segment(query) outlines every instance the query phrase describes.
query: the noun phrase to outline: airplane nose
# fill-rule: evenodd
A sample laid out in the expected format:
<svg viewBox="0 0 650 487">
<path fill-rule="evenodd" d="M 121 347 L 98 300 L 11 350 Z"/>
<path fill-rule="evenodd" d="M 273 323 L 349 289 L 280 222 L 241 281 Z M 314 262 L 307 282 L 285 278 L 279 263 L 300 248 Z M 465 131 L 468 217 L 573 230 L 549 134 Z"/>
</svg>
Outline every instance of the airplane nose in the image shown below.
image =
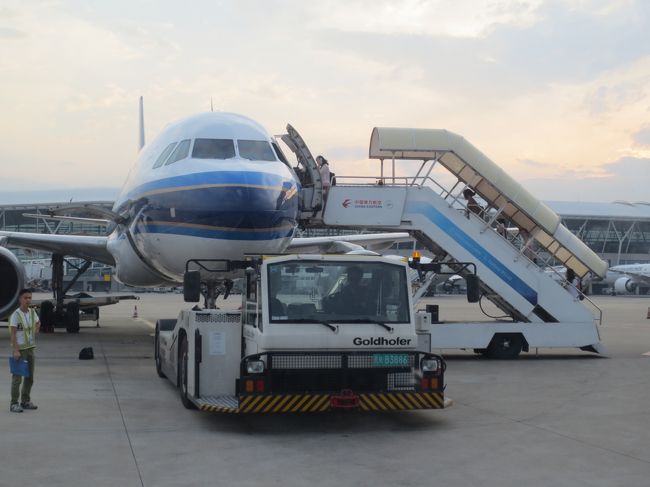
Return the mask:
<svg viewBox="0 0 650 487">
<path fill-rule="evenodd" d="M 218 180 L 208 183 L 204 180 L 202 184 L 184 185 L 173 191 L 150 192 L 146 197 L 140 199 L 141 204 L 138 219 L 134 223 L 140 233 L 148 233 L 184 235 L 215 239 L 238 240 L 269 240 L 291 237 L 297 223 L 299 207 L 298 203 L 299 197 L 297 183 L 288 175 L 260 173 L 238 173 L 231 176 L 220 176 Z"/>
<path fill-rule="evenodd" d="M 214 194 L 212 201 L 211 209 L 205 215 L 207 219 L 212 221 L 208 225 L 219 228 L 220 238 L 259 240 L 285 238 L 292 235 L 297 224 L 298 210 L 298 188 L 295 180 L 286 178 L 273 184 L 246 184 L 234 186 Z"/>
</svg>

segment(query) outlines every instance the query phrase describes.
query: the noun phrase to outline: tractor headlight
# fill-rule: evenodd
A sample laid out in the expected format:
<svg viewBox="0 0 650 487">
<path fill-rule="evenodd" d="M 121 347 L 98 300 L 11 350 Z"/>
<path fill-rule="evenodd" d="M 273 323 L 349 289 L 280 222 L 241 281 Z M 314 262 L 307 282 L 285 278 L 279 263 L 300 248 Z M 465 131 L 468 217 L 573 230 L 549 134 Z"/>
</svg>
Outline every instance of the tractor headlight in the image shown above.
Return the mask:
<svg viewBox="0 0 650 487">
<path fill-rule="evenodd" d="M 439 368 L 439 362 L 437 359 L 433 358 L 424 358 L 421 362 L 421 370 L 424 372 L 434 372 L 438 370 Z"/>
<path fill-rule="evenodd" d="M 252 374 L 259 374 L 263 373 L 265 369 L 265 365 L 264 361 L 260 360 L 250 360 L 246 362 L 246 367 L 247 373 Z"/>
</svg>

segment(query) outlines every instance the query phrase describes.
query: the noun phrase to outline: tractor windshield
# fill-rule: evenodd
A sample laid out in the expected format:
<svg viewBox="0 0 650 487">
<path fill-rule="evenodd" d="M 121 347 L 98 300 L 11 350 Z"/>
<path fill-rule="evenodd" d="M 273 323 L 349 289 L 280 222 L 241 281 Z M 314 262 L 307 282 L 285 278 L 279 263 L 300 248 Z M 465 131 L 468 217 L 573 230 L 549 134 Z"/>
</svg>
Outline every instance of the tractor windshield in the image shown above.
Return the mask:
<svg viewBox="0 0 650 487">
<path fill-rule="evenodd" d="M 410 319 L 406 273 L 404 266 L 381 262 L 291 261 L 268 265 L 269 305 L 270 322 L 298 322 L 303 323 L 311 321 L 331 323 L 356 323 L 363 322 L 386 323 L 408 323 Z"/>
</svg>

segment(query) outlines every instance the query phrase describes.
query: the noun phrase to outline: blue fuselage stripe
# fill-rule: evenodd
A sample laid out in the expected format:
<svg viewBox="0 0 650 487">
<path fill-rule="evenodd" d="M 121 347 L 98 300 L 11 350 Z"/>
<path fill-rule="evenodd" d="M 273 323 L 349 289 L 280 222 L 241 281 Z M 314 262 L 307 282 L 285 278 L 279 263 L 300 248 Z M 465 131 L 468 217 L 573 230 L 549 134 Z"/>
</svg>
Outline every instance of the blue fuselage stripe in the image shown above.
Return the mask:
<svg viewBox="0 0 650 487">
<path fill-rule="evenodd" d="M 538 301 L 538 296 L 536 291 L 527 284 L 477 242 L 463 231 L 450 220 L 431 205 L 423 202 L 407 203 L 407 211 L 414 213 L 419 213 L 423 215 L 453 239 L 464 248 L 479 261 L 529 302 L 535 306 Z"/>
<path fill-rule="evenodd" d="M 248 232 L 244 231 L 239 231 L 235 228 L 231 229 L 207 228 L 200 228 L 159 223 L 153 224 L 146 224 L 142 230 L 138 230 L 138 233 L 153 234 L 162 234 L 179 235 L 203 238 L 208 238 L 222 240 L 239 240 L 244 241 L 273 240 L 287 238 L 293 236 L 294 228 L 280 227 L 272 229 L 257 230 Z"/>
<path fill-rule="evenodd" d="M 130 197 L 119 206 L 117 211 L 138 215 L 133 230 L 138 233 L 172 234 L 216 239 L 237 240 L 271 240 L 287 238 L 293 235 L 297 223 L 299 208 L 298 186 L 293 179 L 261 173 L 243 172 L 232 173 L 224 172 L 215 172 L 169 178 L 140 186 L 129 193 Z"/>
<path fill-rule="evenodd" d="M 263 172 L 245 171 L 211 171 L 209 172 L 200 172 L 169 177 L 148 182 L 140 185 L 130 190 L 124 199 L 136 199 L 143 196 L 148 196 L 152 193 L 163 192 L 185 188 L 190 190 L 194 187 L 199 187 L 211 185 L 224 185 L 232 187 L 261 186 L 282 188 L 286 190 L 297 187 L 296 182 L 281 175 Z"/>
</svg>

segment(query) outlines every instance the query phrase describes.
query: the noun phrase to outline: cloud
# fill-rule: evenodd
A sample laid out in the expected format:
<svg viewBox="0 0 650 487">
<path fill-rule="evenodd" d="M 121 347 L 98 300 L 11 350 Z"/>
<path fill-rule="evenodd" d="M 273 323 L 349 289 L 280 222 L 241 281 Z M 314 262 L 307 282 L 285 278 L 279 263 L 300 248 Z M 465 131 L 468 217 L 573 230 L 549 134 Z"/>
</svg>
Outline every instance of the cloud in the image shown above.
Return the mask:
<svg viewBox="0 0 650 487">
<path fill-rule="evenodd" d="M 585 108 L 592 114 L 602 114 L 619 110 L 623 107 L 637 102 L 641 102 L 648 93 L 648 84 L 650 81 L 650 74 L 633 79 L 620 80 L 614 84 L 604 84 L 597 87 L 585 96 Z"/>
<path fill-rule="evenodd" d="M 10 27 L 0 26 L 0 40 L 5 39 L 11 40 L 18 39 L 22 39 L 28 37 L 27 33 L 23 31 Z"/>
<path fill-rule="evenodd" d="M 322 3 L 318 2 L 309 6 L 314 12 L 313 27 L 339 30 L 345 32 L 357 32 L 379 34 L 400 34 L 433 37 L 445 37 L 473 38 L 482 37 L 496 25 L 509 25 L 524 26 L 535 22 L 537 10 L 543 0 L 459 0 L 452 2 L 441 0 L 426 1 L 418 0 L 405 0 L 398 2 L 391 0 L 347 0 L 340 8 L 332 7 L 331 2 Z"/>
<path fill-rule="evenodd" d="M 326 148 L 323 155 L 330 161 L 343 160 L 360 160 L 367 159 L 368 153 L 368 147 L 356 145 L 354 146 L 335 146 Z"/>
<path fill-rule="evenodd" d="M 440 0 L 361 0 L 317 2 L 278 0 L 270 16 L 269 6 L 258 0 L 231 2 L 205 1 L 192 10 L 172 2 L 112 2 L 8 1 L 14 10 L 0 9 L 0 24 L 10 30 L 11 41 L 0 36 L 1 105 L 4 111 L 0 129 L 12 143 L 0 150 L 4 176 L 20 176 L 21 167 L 28 167 L 53 185 L 74 181 L 83 186 L 91 179 L 109 185 L 119 184 L 136 154 L 138 95 L 145 95 L 145 124 L 148 141 L 168 122 L 209 108 L 212 97 L 215 109 L 247 114 L 275 133 L 283 132 L 288 121 L 299 130 L 314 153 L 324 153 L 337 173 L 367 171 L 378 174 L 378 162 L 367 160 L 367 141 L 373 126 L 446 128 L 462 135 L 516 178 L 545 179 L 553 188 L 569 178 L 576 183 L 583 177 L 619 181 L 602 161 L 650 157 L 650 147 L 643 143 L 650 102 L 650 3 L 630 0 L 497 0 L 448 2 Z"/>
<path fill-rule="evenodd" d="M 633 138 L 634 142 L 640 145 L 650 146 L 650 127 L 647 127 L 640 130 L 636 133 L 633 136 Z"/>
<path fill-rule="evenodd" d="M 419 29 L 417 23 L 412 27 L 399 15 L 394 15 L 394 25 L 404 25 L 403 29 L 362 28 L 344 29 L 337 20 L 330 22 L 327 14 L 312 34 L 312 42 L 321 49 L 352 53 L 365 60 L 371 59 L 394 67 L 397 72 L 417 66 L 422 72 L 421 82 L 428 84 L 432 92 L 438 90 L 461 94 L 466 98 L 490 96 L 495 99 L 533 92 L 544 88 L 550 83 L 575 82 L 588 80 L 610 70 L 618 68 L 650 55 L 650 45 L 647 41 L 647 33 L 650 29 L 650 2 L 628 2 L 625 8 L 618 9 L 601 7 L 594 12 L 582 2 L 569 2 L 570 9 L 565 2 L 549 1 L 537 7 L 529 3 L 524 10 L 535 12 L 527 22 L 495 22 L 480 36 L 435 35 L 437 25 L 447 25 L 438 19 L 435 9 L 425 9 L 422 22 L 427 29 Z M 373 7 L 368 5 L 371 19 L 383 18 Z M 347 9 L 342 9 L 328 16 L 346 16 Z M 354 23 L 355 16 L 350 16 L 349 24 Z M 514 9 L 516 3 L 506 4 Z"/>
<path fill-rule="evenodd" d="M 124 105 L 130 103 L 137 99 L 137 93 L 133 92 L 128 92 L 119 86 L 110 83 L 103 91 L 91 95 L 84 93 L 74 93 L 65 103 L 65 109 L 70 112 L 85 111 L 110 107 L 117 105 Z"/>
<path fill-rule="evenodd" d="M 549 167 L 549 164 L 529 159 L 519 159 L 518 162 L 527 166 L 533 167 L 536 168 L 545 168 Z"/>
<path fill-rule="evenodd" d="M 541 200 L 584 201 L 600 202 L 617 200 L 638 201 L 648 201 L 648 187 L 650 187 L 650 158 L 641 158 L 625 157 L 616 161 L 603 165 L 601 173 L 585 177 L 582 172 L 570 170 L 551 178 L 536 178 L 524 179 L 521 183 Z"/>
</svg>

